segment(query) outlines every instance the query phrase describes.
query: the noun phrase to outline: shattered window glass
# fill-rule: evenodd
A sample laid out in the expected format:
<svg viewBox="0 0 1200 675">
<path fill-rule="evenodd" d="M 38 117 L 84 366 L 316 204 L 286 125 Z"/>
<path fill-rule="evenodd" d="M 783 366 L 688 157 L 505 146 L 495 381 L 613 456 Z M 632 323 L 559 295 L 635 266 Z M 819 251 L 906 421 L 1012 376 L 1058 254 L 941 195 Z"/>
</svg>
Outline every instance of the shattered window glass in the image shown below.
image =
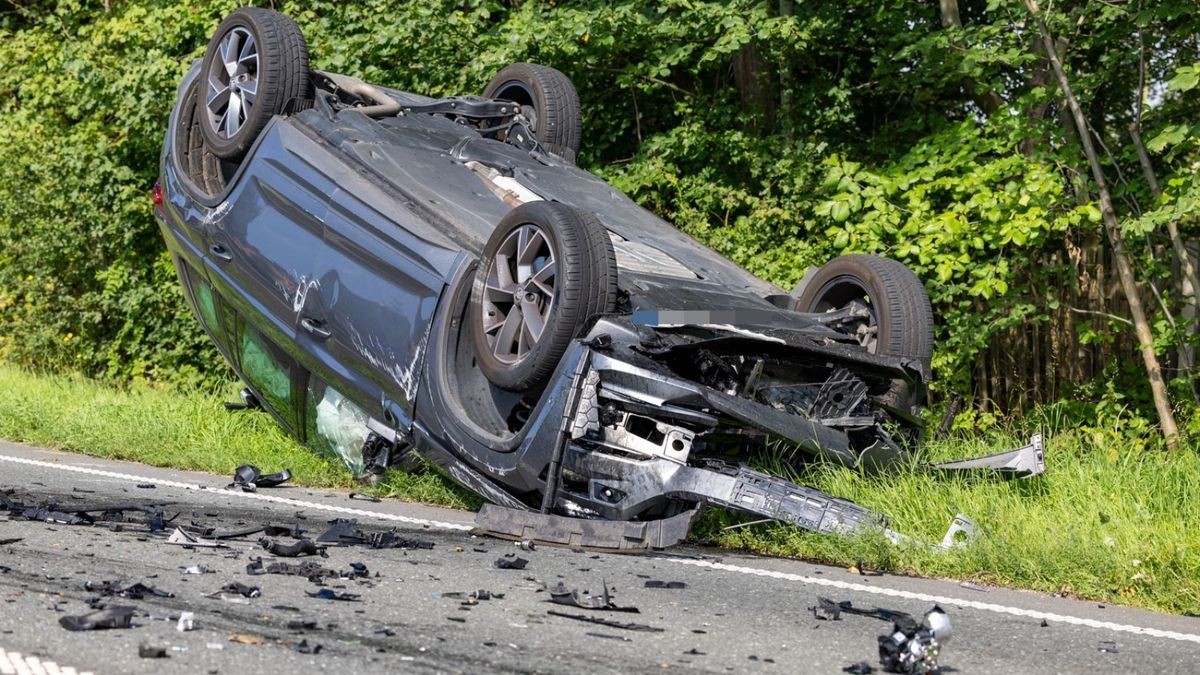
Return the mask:
<svg viewBox="0 0 1200 675">
<path fill-rule="evenodd" d="M 266 404 L 291 424 L 292 419 L 291 372 L 286 362 L 277 356 L 262 337 L 243 323 L 240 327 L 239 346 L 239 359 L 242 370 L 247 382 L 257 390 Z"/>
<path fill-rule="evenodd" d="M 333 388 L 316 378 L 310 378 L 306 402 L 306 438 L 309 445 L 319 452 L 335 455 L 356 475 L 363 473 L 363 446 L 370 432 L 367 426 L 368 415 L 360 408 Z"/>
</svg>

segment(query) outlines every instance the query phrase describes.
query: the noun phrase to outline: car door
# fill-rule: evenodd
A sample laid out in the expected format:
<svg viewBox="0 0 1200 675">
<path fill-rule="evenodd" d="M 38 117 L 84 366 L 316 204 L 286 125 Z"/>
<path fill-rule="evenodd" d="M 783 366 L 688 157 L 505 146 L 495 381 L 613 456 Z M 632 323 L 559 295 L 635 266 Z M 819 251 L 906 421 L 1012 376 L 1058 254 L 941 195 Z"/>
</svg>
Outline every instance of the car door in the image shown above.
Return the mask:
<svg viewBox="0 0 1200 675">
<path fill-rule="evenodd" d="M 388 218 L 357 194 L 340 189 L 330 192 L 328 210 L 324 213 L 325 245 L 316 263 L 315 280 L 308 292 L 301 313 L 302 330 L 323 341 L 328 359 L 349 369 L 353 387 L 364 395 L 364 400 L 378 401 L 386 420 L 406 429 L 411 423 L 427 336 L 445 281 L 445 276 L 463 253 L 419 238 L 404 222 L 419 217 L 392 204 Z"/>
</svg>

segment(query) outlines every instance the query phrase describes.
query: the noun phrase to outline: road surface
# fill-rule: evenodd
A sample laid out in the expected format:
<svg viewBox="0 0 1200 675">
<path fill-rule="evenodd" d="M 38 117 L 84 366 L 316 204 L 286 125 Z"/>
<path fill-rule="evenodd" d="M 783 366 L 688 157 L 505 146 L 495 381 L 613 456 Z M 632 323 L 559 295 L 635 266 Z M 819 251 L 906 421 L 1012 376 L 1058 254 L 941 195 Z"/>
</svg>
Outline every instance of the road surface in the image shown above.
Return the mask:
<svg viewBox="0 0 1200 675">
<path fill-rule="evenodd" d="M 9 499 L 64 504 L 162 504 L 177 519 L 159 534 L 133 522 L 119 528 L 37 522 L 0 515 L 0 541 L 19 540 L 0 545 L 0 672 L 129 673 L 458 672 L 692 672 L 837 673 L 857 661 L 877 665 L 877 638 L 890 627 L 877 618 L 844 614 L 839 621 L 818 620 L 810 610 L 820 596 L 864 608 L 881 607 L 921 616 L 936 603 L 950 615 L 955 633 L 939 659 L 946 673 L 1194 673 L 1200 671 L 1200 620 L 995 588 L 975 590 L 950 581 L 853 574 L 840 568 L 686 546 L 656 555 L 625 556 L 540 547 L 528 552 L 509 542 L 471 534 L 471 513 L 389 501 L 374 503 L 349 499 L 347 494 L 285 487 L 249 493 L 224 489 L 229 477 L 176 471 L 0 443 L 0 490 L 13 490 Z M 186 548 L 165 543 L 173 524 L 193 523 L 226 531 L 266 524 L 302 528 L 315 537 L 335 518 L 357 518 L 359 528 L 432 542 L 432 549 L 332 547 L 326 557 L 274 558 L 252 536 L 226 541 L 227 549 Z M 365 563 L 369 577 L 326 579 L 324 588 L 301 576 L 247 575 L 247 564 L 257 557 L 297 564 L 308 560 L 337 571 Z M 73 632 L 60 627 L 60 618 L 92 612 L 89 601 L 137 608 L 132 629 Z M 599 594 L 607 586 L 616 605 L 637 607 L 638 613 L 608 612 L 550 604 L 548 589 L 558 583 Z M 153 586 L 173 597 L 101 598 L 84 586 L 106 581 Z M 233 582 L 261 587 L 261 596 L 233 602 L 212 595 Z M 637 631 L 555 615 L 551 611 L 649 627 Z M 358 601 L 332 601 L 309 596 L 323 588 L 358 595 Z M 526 569 L 496 569 L 497 559 L 527 558 Z M 180 613 L 194 612 L 194 631 L 177 631 Z M 165 649 L 166 658 L 141 658 L 142 646 Z M 685 588 L 647 588 L 647 581 L 683 582 Z M 504 597 L 473 601 L 469 594 L 481 590 Z M 198 575 L 181 572 L 198 564 L 213 571 Z"/>
</svg>

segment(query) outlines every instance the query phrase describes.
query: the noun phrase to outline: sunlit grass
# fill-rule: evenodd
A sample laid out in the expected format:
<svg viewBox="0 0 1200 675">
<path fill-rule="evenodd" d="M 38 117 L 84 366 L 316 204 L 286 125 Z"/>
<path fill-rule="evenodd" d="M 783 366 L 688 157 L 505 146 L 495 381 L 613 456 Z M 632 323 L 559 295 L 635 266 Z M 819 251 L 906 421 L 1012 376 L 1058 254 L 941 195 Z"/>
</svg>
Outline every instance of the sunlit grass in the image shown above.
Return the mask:
<svg viewBox="0 0 1200 675">
<path fill-rule="evenodd" d="M 796 480 L 888 514 L 894 529 L 925 542 L 937 543 L 955 513 L 967 514 L 984 532 L 972 546 L 940 554 L 921 547 L 895 547 L 877 535 L 852 539 L 818 535 L 776 523 L 724 530 L 745 519 L 713 511 L 698 526 L 694 536 L 734 548 L 847 565 L 860 561 L 867 568 L 1028 588 L 1176 612 L 1200 613 L 1200 459 L 1193 447 L 1167 453 L 1126 446 L 1117 435 L 1065 427 L 1048 418 L 1045 424 L 1048 472 L 1032 481 L 1009 481 L 940 475 L 918 469 L 875 477 L 828 465 L 814 466 L 795 476 Z M 112 458 L 230 475 L 239 464 L 252 463 L 269 472 L 290 467 L 299 485 L 375 492 L 381 496 L 473 509 L 480 501 L 438 474 L 392 472 L 379 487 L 358 486 L 338 462 L 311 453 L 283 434 L 266 414 L 225 411 L 221 402 L 236 399 L 237 386 L 218 392 L 134 386 L 125 390 L 77 377 L 38 375 L 0 366 L 0 438 Z M 928 460 L 983 454 L 1021 445 L 1026 439 L 1009 432 L 958 438 L 927 445 L 922 452 Z"/>
</svg>

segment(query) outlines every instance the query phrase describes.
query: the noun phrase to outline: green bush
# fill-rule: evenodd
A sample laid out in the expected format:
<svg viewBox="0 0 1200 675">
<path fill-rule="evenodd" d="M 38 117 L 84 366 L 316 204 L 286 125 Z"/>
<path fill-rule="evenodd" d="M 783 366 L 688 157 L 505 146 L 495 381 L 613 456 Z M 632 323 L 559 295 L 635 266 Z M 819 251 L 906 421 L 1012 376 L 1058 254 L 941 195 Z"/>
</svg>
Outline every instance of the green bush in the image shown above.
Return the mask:
<svg viewBox="0 0 1200 675">
<path fill-rule="evenodd" d="M 1058 290 L 1085 290 L 1083 263 L 1067 264 L 1071 247 L 1094 246 L 1105 265 L 1096 209 L 1086 184 L 1067 180 L 1080 163 L 1077 146 L 1054 117 L 1059 94 L 1042 79 L 1016 4 L 964 4 L 964 29 L 944 30 L 935 6 L 898 2 L 794 3 L 794 15 L 780 15 L 781 2 L 505 2 L 466 0 L 419 3 L 318 1 L 275 3 L 296 18 L 309 41 L 315 66 L 434 96 L 480 91 L 493 72 L 511 61 L 530 60 L 558 67 L 575 80 L 583 102 L 585 129 L 580 161 L 682 229 L 764 278 L 789 289 L 807 269 L 843 252 L 866 251 L 893 256 L 911 265 L 927 284 L 940 320 L 935 368 L 944 388 L 972 392 L 982 386 L 977 368 L 999 339 L 1032 326 L 1064 326 L 1072 341 L 1047 343 L 1037 366 L 1046 372 L 1090 349 L 1099 365 L 1080 372 L 1074 395 L 1107 364 L 1128 361 L 1133 343 L 1113 339 L 1121 324 L 1070 314 L 1056 299 Z M 149 194 L 176 85 L 192 59 L 200 56 L 213 27 L 236 3 L 114 0 L 107 11 L 96 2 L 27 2 L 0 23 L 0 193 L 0 361 L 130 380 L 212 381 L 228 375 L 186 310 L 151 215 Z M 1070 40 L 1070 68 L 1106 148 L 1129 241 L 1163 301 L 1153 303 L 1162 354 L 1188 337 L 1162 310 L 1179 311 L 1161 231 L 1169 219 L 1194 232 L 1197 195 L 1195 105 L 1197 9 L 1184 0 L 1147 0 L 1135 21 L 1102 3 L 1067 3 L 1050 19 Z M 1138 85 L 1135 31 L 1146 33 L 1151 55 L 1144 66 L 1150 83 L 1172 83 L 1143 121 L 1167 194 L 1151 198 L 1122 131 L 1132 112 Z M 1010 372 L 1011 389 L 1073 393 Z M 987 90 L 1005 102 L 1003 112 L 984 116 L 978 102 Z M 1142 382 L 1134 370 L 1121 387 L 1141 392 Z M 1083 307 L 1121 314 L 1121 306 Z"/>
</svg>

